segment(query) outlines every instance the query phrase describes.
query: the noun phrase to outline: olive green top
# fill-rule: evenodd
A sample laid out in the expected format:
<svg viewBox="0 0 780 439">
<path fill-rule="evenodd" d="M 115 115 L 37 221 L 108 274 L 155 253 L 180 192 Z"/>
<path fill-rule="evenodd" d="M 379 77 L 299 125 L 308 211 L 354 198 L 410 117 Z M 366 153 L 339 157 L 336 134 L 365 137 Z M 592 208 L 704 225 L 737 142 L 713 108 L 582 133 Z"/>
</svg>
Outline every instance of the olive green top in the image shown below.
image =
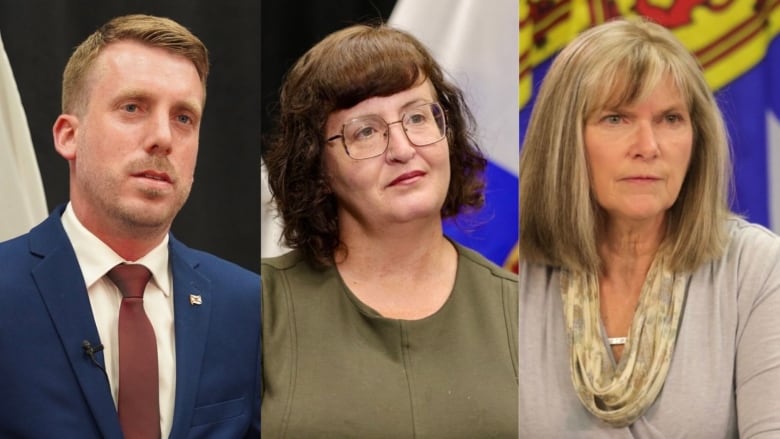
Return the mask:
<svg viewBox="0 0 780 439">
<path fill-rule="evenodd" d="M 517 372 L 518 285 L 516 276 L 496 266 L 477 253 L 456 244 L 459 256 L 454 289 L 442 308 L 429 317 L 417 320 L 386 319 L 359 300 L 347 287 L 334 267 L 318 271 L 305 262 L 297 251 L 263 261 L 261 266 L 263 311 L 263 368 L 262 433 L 265 438 L 361 438 L 448 438 L 517 438 L 518 377 Z"/>
</svg>

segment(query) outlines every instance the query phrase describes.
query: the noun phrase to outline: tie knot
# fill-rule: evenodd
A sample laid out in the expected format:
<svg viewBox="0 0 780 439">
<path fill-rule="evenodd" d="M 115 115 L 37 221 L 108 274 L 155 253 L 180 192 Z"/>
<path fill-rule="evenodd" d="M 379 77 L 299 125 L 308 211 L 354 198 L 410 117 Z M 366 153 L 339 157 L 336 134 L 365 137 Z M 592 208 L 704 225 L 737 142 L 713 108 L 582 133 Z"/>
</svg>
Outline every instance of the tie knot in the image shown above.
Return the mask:
<svg viewBox="0 0 780 439">
<path fill-rule="evenodd" d="M 125 264 L 123 263 L 116 266 L 109 271 L 107 275 L 116 285 L 119 289 L 124 297 L 143 297 L 145 287 L 151 277 L 151 273 L 145 266 L 138 264 Z"/>
</svg>

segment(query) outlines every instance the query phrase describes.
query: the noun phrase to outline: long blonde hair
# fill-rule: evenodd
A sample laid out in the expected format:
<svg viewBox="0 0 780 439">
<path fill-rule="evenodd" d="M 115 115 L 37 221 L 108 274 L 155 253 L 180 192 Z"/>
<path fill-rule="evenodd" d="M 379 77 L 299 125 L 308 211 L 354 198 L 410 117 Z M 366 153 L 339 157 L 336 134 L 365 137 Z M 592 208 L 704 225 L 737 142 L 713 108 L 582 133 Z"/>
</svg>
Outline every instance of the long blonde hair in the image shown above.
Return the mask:
<svg viewBox="0 0 780 439">
<path fill-rule="evenodd" d="M 591 191 L 583 137 L 584 123 L 588 116 L 606 107 L 633 103 L 644 97 L 669 74 L 687 102 L 693 128 L 693 144 L 691 161 L 678 198 L 668 212 L 664 245 L 671 251 L 670 268 L 676 271 L 690 270 L 722 253 L 727 239 L 723 224 L 730 213 L 727 200 L 731 182 L 731 163 L 728 139 L 722 116 L 712 93 L 703 76 L 700 64 L 668 29 L 644 19 L 619 19 L 591 28 L 578 36 L 555 59 L 540 89 L 526 134 L 520 160 L 520 257 L 525 260 L 580 271 L 596 272 L 602 264 L 597 250 L 598 233 L 606 216 L 595 200 Z"/>
</svg>

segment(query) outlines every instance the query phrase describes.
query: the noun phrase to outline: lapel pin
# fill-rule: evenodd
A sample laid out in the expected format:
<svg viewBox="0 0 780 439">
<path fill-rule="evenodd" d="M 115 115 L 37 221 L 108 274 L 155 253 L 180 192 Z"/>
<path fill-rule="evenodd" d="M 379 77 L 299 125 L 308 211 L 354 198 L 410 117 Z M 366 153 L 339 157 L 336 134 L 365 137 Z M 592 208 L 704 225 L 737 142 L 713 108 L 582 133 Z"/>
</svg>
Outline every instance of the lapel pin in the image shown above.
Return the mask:
<svg viewBox="0 0 780 439">
<path fill-rule="evenodd" d="M 191 305 L 201 305 L 202 303 L 202 299 L 201 295 L 190 294 L 189 297 L 190 306 Z"/>
</svg>

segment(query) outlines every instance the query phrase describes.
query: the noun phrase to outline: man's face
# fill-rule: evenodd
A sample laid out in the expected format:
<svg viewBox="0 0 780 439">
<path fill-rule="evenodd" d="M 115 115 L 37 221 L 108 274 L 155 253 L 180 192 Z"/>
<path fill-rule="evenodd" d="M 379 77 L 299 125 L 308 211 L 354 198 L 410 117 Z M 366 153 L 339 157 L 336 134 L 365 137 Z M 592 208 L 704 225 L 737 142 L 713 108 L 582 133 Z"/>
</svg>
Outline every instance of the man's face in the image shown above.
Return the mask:
<svg viewBox="0 0 780 439">
<path fill-rule="evenodd" d="M 196 69 L 191 61 L 162 49 L 127 40 L 110 44 L 102 50 L 87 78 L 85 107 L 70 117 L 74 126 L 72 142 L 58 147 L 58 151 L 70 162 L 71 200 L 75 212 L 83 224 L 100 238 L 102 234 L 117 234 L 131 236 L 147 233 L 154 235 L 166 234 L 174 218 L 188 197 L 193 181 L 204 100 L 204 90 Z M 55 141 L 57 137 L 59 120 L 55 125 Z"/>
</svg>

